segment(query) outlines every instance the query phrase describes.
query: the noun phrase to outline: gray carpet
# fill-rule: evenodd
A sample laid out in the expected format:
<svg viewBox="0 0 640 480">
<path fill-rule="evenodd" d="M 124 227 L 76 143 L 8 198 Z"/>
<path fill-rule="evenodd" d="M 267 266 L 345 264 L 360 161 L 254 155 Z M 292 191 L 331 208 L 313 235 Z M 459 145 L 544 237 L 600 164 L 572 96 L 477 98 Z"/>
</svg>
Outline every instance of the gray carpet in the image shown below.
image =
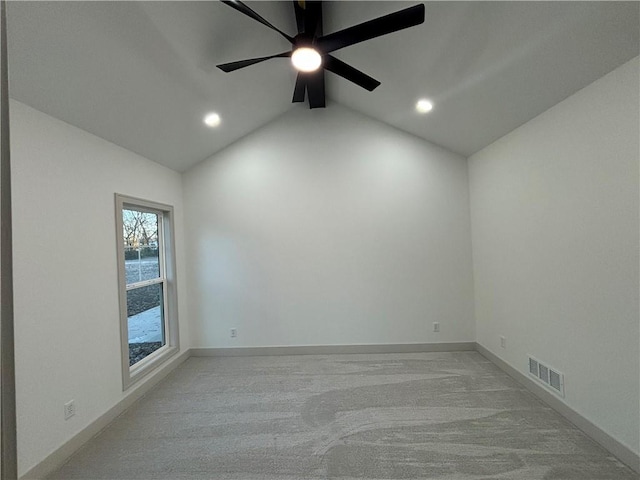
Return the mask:
<svg viewBox="0 0 640 480">
<path fill-rule="evenodd" d="M 228 480 L 322 479 L 557 480 L 638 480 L 638 476 L 476 352 L 450 353 L 212 358 L 192 358 L 69 460 L 51 479 L 212 479 Z"/>
</svg>

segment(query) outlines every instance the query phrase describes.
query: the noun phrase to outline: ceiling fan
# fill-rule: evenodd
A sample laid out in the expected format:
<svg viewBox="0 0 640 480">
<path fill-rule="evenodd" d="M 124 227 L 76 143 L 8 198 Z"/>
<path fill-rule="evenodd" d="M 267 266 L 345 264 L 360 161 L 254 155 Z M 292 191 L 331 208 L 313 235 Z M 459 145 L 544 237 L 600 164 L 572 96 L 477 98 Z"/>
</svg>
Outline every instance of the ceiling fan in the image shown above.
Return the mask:
<svg viewBox="0 0 640 480">
<path fill-rule="evenodd" d="M 270 23 L 244 3 L 238 0 L 221 0 L 227 5 L 277 32 L 292 44 L 292 50 L 273 55 L 216 65 L 224 72 L 230 72 L 274 58 L 291 58 L 294 65 L 299 71 L 294 88 L 293 102 L 304 102 L 306 91 L 310 108 L 325 108 L 325 96 L 324 69 L 348 80 L 370 92 L 379 86 L 380 82 L 331 55 L 336 50 L 367 40 L 424 23 L 425 9 L 423 3 L 323 36 L 322 23 L 322 1 L 293 0 L 293 4 L 298 33 L 295 37 L 290 36 Z"/>
</svg>

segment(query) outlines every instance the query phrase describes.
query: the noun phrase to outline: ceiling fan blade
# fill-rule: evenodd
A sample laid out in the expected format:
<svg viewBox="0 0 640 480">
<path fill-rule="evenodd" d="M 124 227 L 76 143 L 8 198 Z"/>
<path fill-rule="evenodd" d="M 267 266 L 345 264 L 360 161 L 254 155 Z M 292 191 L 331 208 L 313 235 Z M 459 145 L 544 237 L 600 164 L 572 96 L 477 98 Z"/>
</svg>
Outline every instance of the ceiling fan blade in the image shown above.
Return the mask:
<svg viewBox="0 0 640 480">
<path fill-rule="evenodd" d="M 348 80 L 369 91 L 372 91 L 380 85 L 380 82 L 340 60 L 330 55 L 325 55 L 323 61 L 323 65 L 325 69 Z"/>
<path fill-rule="evenodd" d="M 238 61 L 217 65 L 217 69 L 218 68 L 227 73 L 258 63 L 274 58 L 288 57 L 292 56 L 290 51 L 274 55 Z"/>
<path fill-rule="evenodd" d="M 309 102 L 310 109 L 317 108 L 325 108 L 325 92 L 324 69 L 320 68 L 313 72 L 304 74 L 307 79 L 307 91 Z"/>
<path fill-rule="evenodd" d="M 265 19 L 245 4 L 239 0 L 221 0 L 223 3 L 248 16 L 277 32 L 285 38 L 291 43 L 294 44 L 294 39 L 270 23 Z"/>
<path fill-rule="evenodd" d="M 374 38 L 407 28 L 423 23 L 425 15 L 425 8 L 423 3 L 415 6 L 356 25 L 328 35 L 321 37 L 317 39 L 317 46 L 323 53 L 327 53 Z"/>
<path fill-rule="evenodd" d="M 293 97 L 292 101 L 293 103 L 304 102 L 305 98 L 305 94 L 307 83 L 304 74 L 298 73 L 296 80 Z"/>
</svg>

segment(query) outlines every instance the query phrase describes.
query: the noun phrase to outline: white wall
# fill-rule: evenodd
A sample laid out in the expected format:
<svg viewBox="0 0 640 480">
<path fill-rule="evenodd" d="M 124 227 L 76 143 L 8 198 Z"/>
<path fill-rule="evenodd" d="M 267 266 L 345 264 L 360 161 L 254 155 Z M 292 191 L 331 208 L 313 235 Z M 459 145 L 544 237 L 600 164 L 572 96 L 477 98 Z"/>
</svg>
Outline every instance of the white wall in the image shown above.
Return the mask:
<svg viewBox="0 0 640 480">
<path fill-rule="evenodd" d="M 473 296 L 467 168 L 466 159 L 333 104 L 327 110 L 310 110 L 302 105 L 184 174 L 186 224 L 189 256 L 189 292 L 193 347 L 366 344 L 474 341 Z M 441 323 L 441 334 L 432 333 L 432 321 Z M 230 339 L 230 328 L 238 328 L 238 339 Z"/>
<path fill-rule="evenodd" d="M 15 315 L 19 474 L 24 473 L 122 399 L 120 334 L 115 227 L 114 192 L 121 193 L 174 205 L 176 214 L 178 279 L 184 278 L 181 178 L 179 174 L 17 102 L 11 102 L 11 113 L 14 243 Z M 188 324 L 184 286 L 180 285 L 178 291 L 182 349 L 188 348 Z M 78 413 L 67 422 L 63 417 L 63 403 L 75 398 Z"/>
<path fill-rule="evenodd" d="M 639 453 L 639 207 L 639 120 L 638 63 L 637 57 L 469 158 L 477 341 L 526 375 L 528 353 L 565 373 L 566 403 L 632 450 Z M 499 335 L 507 336 L 507 349 L 499 347 Z"/>
</svg>

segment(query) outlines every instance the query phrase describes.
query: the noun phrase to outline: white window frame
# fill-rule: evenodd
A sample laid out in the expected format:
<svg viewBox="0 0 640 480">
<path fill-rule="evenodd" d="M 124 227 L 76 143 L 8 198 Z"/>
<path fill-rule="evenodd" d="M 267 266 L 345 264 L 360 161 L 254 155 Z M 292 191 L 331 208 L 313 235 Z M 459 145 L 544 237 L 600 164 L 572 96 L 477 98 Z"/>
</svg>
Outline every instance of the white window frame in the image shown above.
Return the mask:
<svg viewBox="0 0 640 480">
<path fill-rule="evenodd" d="M 115 193 L 115 197 L 119 300 L 121 345 L 122 377 L 123 390 L 125 390 L 165 362 L 179 351 L 179 338 L 176 275 L 174 220 L 174 211 L 172 206 Z M 131 289 L 159 283 L 163 285 L 163 310 L 165 338 L 165 345 L 133 365 L 129 367 L 129 349 L 127 303 L 127 291 Z M 130 209 L 157 214 L 159 219 L 158 232 L 158 242 L 160 273 L 164 272 L 164 278 L 160 278 L 143 281 L 128 286 L 126 282 L 123 225 L 123 209 Z"/>
</svg>

